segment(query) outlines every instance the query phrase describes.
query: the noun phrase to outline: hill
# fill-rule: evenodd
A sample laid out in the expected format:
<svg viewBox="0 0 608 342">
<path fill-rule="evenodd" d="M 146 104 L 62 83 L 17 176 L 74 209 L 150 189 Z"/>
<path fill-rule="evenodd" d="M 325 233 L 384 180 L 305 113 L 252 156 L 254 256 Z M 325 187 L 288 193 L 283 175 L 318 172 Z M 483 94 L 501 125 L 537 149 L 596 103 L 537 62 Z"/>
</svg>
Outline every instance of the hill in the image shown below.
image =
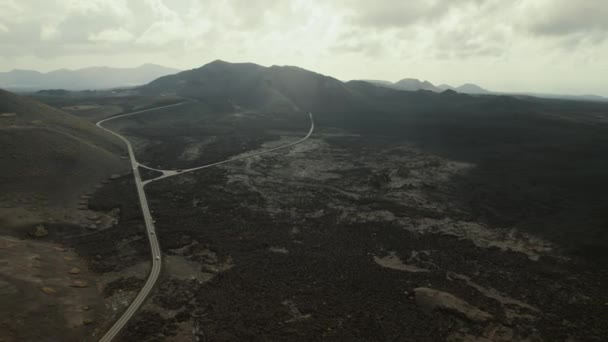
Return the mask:
<svg viewBox="0 0 608 342">
<path fill-rule="evenodd" d="M 393 87 L 397 89 L 411 91 L 426 90 L 430 91 L 439 92 L 440 90 L 431 83 L 427 81 L 422 82 L 417 79 L 407 78 L 399 81 L 393 84 Z"/>
<path fill-rule="evenodd" d="M 355 95 L 345 84 L 336 79 L 295 67 L 289 66 L 279 66 L 265 67 L 250 63 L 230 63 L 218 60 L 196 69 L 186 71 L 173 75 L 162 77 L 138 89 L 146 94 L 166 95 L 170 94 L 199 99 L 217 109 L 226 110 L 231 110 L 236 107 L 243 107 L 273 110 L 329 111 L 349 105 Z"/>
<path fill-rule="evenodd" d="M 488 94 L 491 93 L 487 90 L 477 85 L 469 83 L 466 83 L 456 88 L 455 90 L 462 93 L 475 94 Z"/>
<path fill-rule="evenodd" d="M 417 79 L 410 78 L 406 78 L 394 83 L 389 81 L 381 80 L 360 80 L 379 86 L 398 90 L 413 91 L 426 90 L 436 92 L 440 92 L 445 89 L 435 86 L 431 83 L 427 81 L 421 81 Z"/>
<path fill-rule="evenodd" d="M 173 95 L 198 99 L 216 111 L 233 112 L 242 108 L 275 112 L 298 111 L 314 111 L 316 119 L 333 123 L 339 122 L 346 126 L 379 125 L 381 120 L 389 120 L 383 114 L 392 115 L 406 113 L 410 116 L 423 116 L 443 114 L 454 112 L 469 112 L 471 116 L 489 120 L 496 115 L 514 115 L 518 113 L 544 111 L 548 107 L 555 112 L 568 112 L 572 106 L 563 103 L 549 102 L 529 97 L 502 96 L 488 91 L 474 84 L 465 84 L 456 88 L 445 85 L 437 88 L 429 82 L 406 78 L 387 87 L 387 81 L 351 81 L 344 83 L 334 78 L 293 66 L 276 66 L 266 67 L 251 63 L 233 63 L 217 60 L 201 67 L 162 77 L 133 90 L 146 96 Z M 474 97 L 465 92 L 478 94 L 484 92 L 495 96 Z M 403 91 L 403 87 L 416 91 Z M 419 91 L 434 89 L 434 91 Z"/>
<path fill-rule="evenodd" d="M 393 85 L 393 82 L 388 81 L 384 80 L 373 80 L 372 80 L 365 79 L 360 81 L 363 81 L 374 84 L 382 86 L 386 86 L 389 87 Z"/>
<path fill-rule="evenodd" d="M 442 84 L 438 86 L 439 89 L 443 91 L 448 90 L 456 91 L 456 88 L 446 84 Z"/>
<path fill-rule="evenodd" d="M 74 70 L 62 69 L 44 73 L 28 70 L 15 70 L 0 73 L 0 87 L 17 90 L 30 91 L 45 89 L 65 89 L 70 90 L 103 89 L 128 86 L 135 86 L 145 84 L 160 77 L 178 72 L 179 70 L 152 64 L 145 64 L 135 68 L 123 68 L 93 67 Z"/>
<path fill-rule="evenodd" d="M 126 164 L 119 157 L 123 150 L 121 142 L 105 133 L 89 122 L 30 99 L 0 90 L 0 148 L 2 152 L 0 159 L 0 166 L 3 170 L 0 179 L 0 186 L 3 190 L 0 202 L 15 201 L 21 199 L 46 199 L 50 207 L 61 207 L 75 204 L 80 194 L 110 175 L 125 170 Z"/>
<path fill-rule="evenodd" d="M 381 115 L 407 112 L 411 115 L 421 115 L 430 111 L 470 110 L 475 111 L 491 108 L 493 112 L 528 106 L 527 102 L 510 98 L 506 100 L 499 97 L 476 99 L 465 94 L 441 94 L 442 90 L 433 86 L 430 82 L 423 82 L 413 79 L 405 79 L 389 87 L 384 82 L 352 81 L 344 83 L 334 78 L 293 66 L 276 66 L 266 67 L 250 63 L 230 63 L 218 60 L 198 68 L 162 77 L 135 90 L 139 93 L 148 96 L 171 96 L 175 95 L 199 100 L 217 111 L 230 112 L 243 108 L 276 112 L 311 111 L 315 113 L 316 120 L 327 123 L 358 127 L 380 124 L 389 117 Z"/>
<path fill-rule="evenodd" d="M 394 83 L 388 81 L 374 80 L 364 80 L 364 81 L 380 86 L 395 89 L 409 91 L 413 91 L 426 90 L 436 92 L 442 92 L 446 90 L 451 90 L 465 94 L 490 94 L 491 92 L 477 85 L 471 83 L 467 83 L 457 87 L 454 87 L 447 84 L 442 84 L 438 86 L 433 85 L 430 81 L 421 81 L 417 79 L 410 78 L 406 78 Z"/>
</svg>

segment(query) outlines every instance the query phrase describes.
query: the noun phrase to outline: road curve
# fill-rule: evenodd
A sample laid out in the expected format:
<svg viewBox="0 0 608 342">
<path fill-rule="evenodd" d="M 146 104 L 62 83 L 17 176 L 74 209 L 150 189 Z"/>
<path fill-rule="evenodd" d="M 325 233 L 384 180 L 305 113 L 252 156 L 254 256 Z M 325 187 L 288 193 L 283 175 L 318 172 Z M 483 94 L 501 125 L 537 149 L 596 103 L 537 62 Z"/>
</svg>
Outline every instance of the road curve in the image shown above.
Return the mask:
<svg viewBox="0 0 608 342">
<path fill-rule="evenodd" d="M 151 247 L 152 265 L 151 271 L 145 284 L 136 297 L 123 314 L 106 333 L 100 340 L 102 342 L 109 342 L 113 340 L 133 316 L 141 306 L 155 285 L 160 275 L 162 263 L 162 256 L 155 229 L 154 221 L 151 215 L 144 187 L 148 183 L 169 177 L 199 170 L 222 164 L 255 156 L 290 147 L 303 142 L 311 136 L 314 130 L 314 121 L 312 113 L 309 114 L 311 126 L 306 136 L 298 141 L 254 153 L 198 167 L 187 169 L 180 172 L 176 170 L 161 170 L 148 167 L 137 162 L 132 145 L 125 137 L 113 131 L 102 126 L 104 122 L 124 117 L 153 111 L 161 109 L 179 106 L 193 101 L 188 101 L 180 103 L 138 111 L 130 113 L 114 116 L 100 121 L 95 125 L 122 140 L 127 147 L 138 194 L 147 232 L 148 239 Z M 161 172 L 163 175 L 157 178 L 143 182 L 139 170 L 139 166 L 148 169 Z"/>
<path fill-rule="evenodd" d="M 160 180 L 166 178 L 207 168 L 235 161 L 240 160 L 286 148 L 291 147 L 298 144 L 303 142 L 309 138 L 313 133 L 315 128 L 313 115 L 309 111 L 310 126 L 309 130 L 306 136 L 294 142 L 282 145 L 272 148 L 260 151 L 255 153 L 247 154 L 240 156 L 209 164 L 202 166 L 186 169 L 181 170 L 183 171 L 158 169 L 147 167 L 142 165 L 144 168 L 156 171 L 163 173 L 164 174 L 156 178 L 144 181 L 144 185 L 145 185 L 151 182 Z"/>
<path fill-rule="evenodd" d="M 143 303 L 157 281 L 160 274 L 162 263 L 162 257 L 160 247 L 156 236 L 154 222 L 151 215 L 139 170 L 139 164 L 136 159 L 132 145 L 125 137 L 113 131 L 102 126 L 104 122 L 132 115 L 181 105 L 188 102 L 183 102 L 177 104 L 159 107 L 130 113 L 116 116 L 96 122 L 96 126 L 110 133 L 119 138 L 126 144 L 130 158 L 132 171 L 134 175 L 136 186 L 145 223 L 152 256 L 152 267 L 150 273 L 146 282 L 134 300 L 123 314 L 106 333 L 99 341 L 105 342 L 112 341 L 121 330 L 133 316 Z"/>
</svg>

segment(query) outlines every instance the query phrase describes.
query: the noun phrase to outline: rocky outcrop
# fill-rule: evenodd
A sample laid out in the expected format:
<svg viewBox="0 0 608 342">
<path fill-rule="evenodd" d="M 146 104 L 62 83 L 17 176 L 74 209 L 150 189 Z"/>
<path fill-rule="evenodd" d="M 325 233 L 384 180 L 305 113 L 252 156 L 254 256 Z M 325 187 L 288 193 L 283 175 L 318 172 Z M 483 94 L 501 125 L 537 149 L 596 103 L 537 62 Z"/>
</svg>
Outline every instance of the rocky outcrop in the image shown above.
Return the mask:
<svg viewBox="0 0 608 342">
<path fill-rule="evenodd" d="M 74 280 L 70 285 L 71 287 L 80 288 L 84 288 L 88 287 L 88 283 L 86 281 L 78 280 Z"/>
<path fill-rule="evenodd" d="M 467 302 L 449 293 L 429 288 L 419 287 L 414 290 L 416 303 L 424 310 L 430 313 L 437 310 L 449 312 L 460 316 L 474 322 L 485 322 L 493 319 L 492 315 L 473 306 Z"/>
<path fill-rule="evenodd" d="M 47 229 L 42 225 L 38 225 L 35 229 L 32 234 L 34 237 L 39 238 L 47 236 L 49 233 Z"/>
<path fill-rule="evenodd" d="M 42 292 L 48 295 L 52 295 L 57 293 L 57 291 L 53 288 L 45 286 L 46 287 L 42 287 L 41 290 Z"/>
</svg>

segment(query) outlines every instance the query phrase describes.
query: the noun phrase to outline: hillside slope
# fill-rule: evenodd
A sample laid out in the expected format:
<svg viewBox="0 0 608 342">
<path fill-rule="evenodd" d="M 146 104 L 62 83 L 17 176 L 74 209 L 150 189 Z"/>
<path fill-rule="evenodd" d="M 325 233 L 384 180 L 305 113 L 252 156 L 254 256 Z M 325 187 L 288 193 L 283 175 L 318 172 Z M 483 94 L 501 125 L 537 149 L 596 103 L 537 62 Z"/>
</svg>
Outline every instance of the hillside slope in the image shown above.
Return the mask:
<svg viewBox="0 0 608 342">
<path fill-rule="evenodd" d="M 230 110 L 239 107 L 274 110 L 330 111 L 352 105 L 355 101 L 356 95 L 343 83 L 336 79 L 295 67 L 287 66 L 279 66 L 265 67 L 250 63 L 229 63 L 217 60 L 199 68 L 160 78 L 139 89 L 143 92 L 149 94 L 174 94 L 201 100 L 220 110 Z"/>
<path fill-rule="evenodd" d="M 119 158 L 123 150 L 121 142 L 102 131 L 89 122 L 35 101 L 0 90 L 0 157 L 0 166 L 3 170 L 0 176 L 0 186 L 3 190 L 0 202 L 15 201 L 22 197 L 26 203 L 31 199 L 46 199 L 49 206 L 64 206 L 77 202 L 77 195 L 112 174 L 125 170 L 126 163 Z"/>
</svg>

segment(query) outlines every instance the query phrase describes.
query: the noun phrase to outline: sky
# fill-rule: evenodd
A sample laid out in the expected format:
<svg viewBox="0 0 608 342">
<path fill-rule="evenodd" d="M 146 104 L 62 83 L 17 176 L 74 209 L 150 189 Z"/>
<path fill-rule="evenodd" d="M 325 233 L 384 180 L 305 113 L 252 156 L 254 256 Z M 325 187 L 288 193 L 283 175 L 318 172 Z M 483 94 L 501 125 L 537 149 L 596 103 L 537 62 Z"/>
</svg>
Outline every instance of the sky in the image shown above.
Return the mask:
<svg viewBox="0 0 608 342">
<path fill-rule="evenodd" d="M 217 59 L 233 62 L 251 62 L 263 65 L 294 65 L 344 80 L 357 79 L 377 79 L 395 81 L 404 78 L 417 78 L 437 84 L 447 83 L 455 86 L 469 82 L 497 91 L 525 91 L 568 94 L 594 94 L 608 96 L 608 0 L 251 0 L 0 0 L 0 71 L 27 69 L 46 71 L 63 68 L 72 69 L 93 66 L 131 67 L 152 63 L 183 69 L 192 69 Z"/>
</svg>

